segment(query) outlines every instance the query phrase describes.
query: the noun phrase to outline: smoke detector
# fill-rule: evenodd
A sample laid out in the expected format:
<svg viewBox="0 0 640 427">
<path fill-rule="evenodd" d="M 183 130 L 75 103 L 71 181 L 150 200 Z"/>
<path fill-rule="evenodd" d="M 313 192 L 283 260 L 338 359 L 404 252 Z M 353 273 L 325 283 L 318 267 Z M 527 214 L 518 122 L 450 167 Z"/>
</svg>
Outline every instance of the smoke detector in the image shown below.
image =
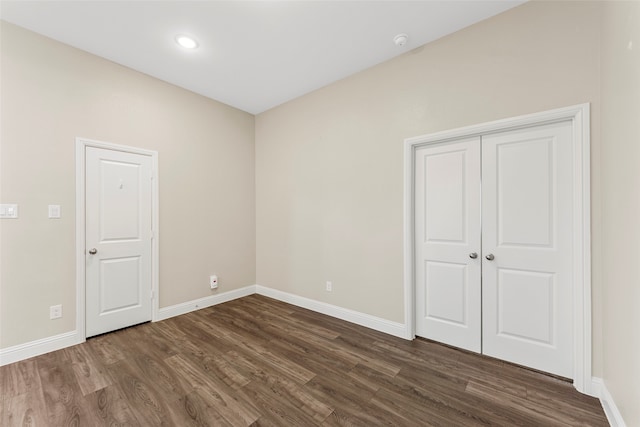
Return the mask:
<svg viewBox="0 0 640 427">
<path fill-rule="evenodd" d="M 394 43 L 398 46 L 402 47 L 403 46 L 407 43 L 408 39 L 408 35 L 404 33 L 403 33 L 396 35 L 393 39 Z"/>
</svg>

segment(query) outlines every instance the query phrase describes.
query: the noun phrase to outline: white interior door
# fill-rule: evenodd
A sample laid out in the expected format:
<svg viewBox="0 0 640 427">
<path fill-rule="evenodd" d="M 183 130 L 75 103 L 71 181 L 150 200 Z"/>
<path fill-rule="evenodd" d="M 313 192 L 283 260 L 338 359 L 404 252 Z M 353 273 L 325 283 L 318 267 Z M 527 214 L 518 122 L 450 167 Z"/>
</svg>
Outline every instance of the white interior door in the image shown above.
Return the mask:
<svg viewBox="0 0 640 427">
<path fill-rule="evenodd" d="M 495 357 L 570 378 L 573 376 L 572 307 L 572 146 L 571 142 L 572 126 L 570 121 L 486 136 L 482 138 L 482 171 L 483 353 Z"/>
<path fill-rule="evenodd" d="M 421 147 L 415 153 L 415 173 L 416 323 L 416 335 L 477 352 L 481 352 L 481 327 L 480 188 L 480 139 L 477 137 L 450 144 Z"/>
<path fill-rule="evenodd" d="M 86 337 L 92 336 L 151 320 L 152 306 L 152 260 L 151 256 L 152 234 L 152 160 L 149 156 L 86 146 L 85 157 L 85 205 L 86 307 Z"/>
</svg>

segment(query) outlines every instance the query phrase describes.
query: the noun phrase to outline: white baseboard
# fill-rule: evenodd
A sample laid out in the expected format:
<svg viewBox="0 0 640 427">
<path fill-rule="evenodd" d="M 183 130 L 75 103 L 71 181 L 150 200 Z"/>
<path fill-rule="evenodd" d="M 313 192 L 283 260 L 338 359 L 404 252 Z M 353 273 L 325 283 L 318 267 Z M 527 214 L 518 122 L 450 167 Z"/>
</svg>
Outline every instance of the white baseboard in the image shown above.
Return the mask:
<svg viewBox="0 0 640 427">
<path fill-rule="evenodd" d="M 69 332 L 37 340 L 6 348 L 0 350 L 0 366 L 6 365 L 50 352 L 58 350 L 84 342 L 86 339 L 75 330 Z M 243 288 L 218 294 L 203 298 L 159 309 L 158 316 L 154 321 L 162 320 L 179 315 L 253 294 L 255 293 L 255 285 L 251 285 Z"/>
<path fill-rule="evenodd" d="M 256 293 L 255 285 L 251 285 L 246 287 L 209 296 L 186 302 L 161 308 L 158 311 L 158 316 L 153 320 L 156 321 L 163 320 L 197 310 L 226 302 Z"/>
<path fill-rule="evenodd" d="M 593 397 L 600 398 L 601 398 L 602 395 L 603 381 L 601 378 L 597 377 L 592 377 L 588 389 L 584 390 L 584 392 L 583 393 Z"/>
<path fill-rule="evenodd" d="M 36 356 L 68 347 L 84 342 L 85 338 L 80 336 L 76 330 L 72 331 L 10 347 L 0 349 L 0 366 L 2 366 L 16 362 Z"/>
<path fill-rule="evenodd" d="M 599 395 L 601 403 L 609 424 L 613 427 L 626 427 L 626 424 L 619 410 L 606 386 L 601 378 L 593 378 L 592 383 L 594 392 L 597 387 L 599 390 Z"/>
<path fill-rule="evenodd" d="M 160 308 L 156 317 L 152 321 L 159 321 L 257 293 L 304 308 L 324 314 L 405 339 L 411 339 L 404 324 L 394 322 L 374 316 L 296 295 L 258 285 L 252 285 L 246 287 L 178 304 L 166 307 Z M 80 336 L 76 330 L 66 333 L 18 345 L 0 350 L 0 366 L 12 363 L 49 352 L 72 346 L 84 342 L 85 338 Z"/>
<path fill-rule="evenodd" d="M 256 293 L 304 308 L 327 315 L 385 333 L 409 340 L 406 325 L 400 323 L 394 322 L 374 316 L 322 302 L 318 301 L 259 285 L 256 285 Z"/>
</svg>

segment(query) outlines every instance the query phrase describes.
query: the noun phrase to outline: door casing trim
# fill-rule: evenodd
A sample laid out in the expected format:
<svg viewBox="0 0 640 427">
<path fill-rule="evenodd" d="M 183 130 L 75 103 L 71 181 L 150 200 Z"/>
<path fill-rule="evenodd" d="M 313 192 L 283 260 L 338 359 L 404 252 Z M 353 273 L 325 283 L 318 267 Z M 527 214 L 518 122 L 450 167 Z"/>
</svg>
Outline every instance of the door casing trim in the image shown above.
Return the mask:
<svg viewBox="0 0 640 427">
<path fill-rule="evenodd" d="M 86 338 L 86 312 L 85 289 L 86 284 L 85 265 L 85 232 L 85 151 L 87 147 L 92 147 L 143 155 L 151 157 L 152 165 L 152 243 L 151 253 L 152 273 L 152 321 L 158 320 L 159 302 L 159 210 L 158 196 L 159 192 L 158 175 L 158 152 L 151 150 L 99 141 L 80 137 L 76 137 L 75 161 L 76 165 L 76 286 L 76 332 L 82 343 Z"/>
<path fill-rule="evenodd" d="M 466 137 L 478 136 L 561 121 L 572 121 L 573 201 L 573 256 L 572 260 L 573 294 L 573 385 L 580 392 L 594 396 L 595 390 L 591 390 L 592 386 L 591 263 L 590 209 L 590 105 L 586 103 L 568 107 L 489 122 L 405 139 L 404 146 L 404 306 L 406 333 L 406 339 L 415 339 L 415 325 L 414 204 L 414 162 L 416 149 L 421 146 L 447 142 Z"/>
</svg>

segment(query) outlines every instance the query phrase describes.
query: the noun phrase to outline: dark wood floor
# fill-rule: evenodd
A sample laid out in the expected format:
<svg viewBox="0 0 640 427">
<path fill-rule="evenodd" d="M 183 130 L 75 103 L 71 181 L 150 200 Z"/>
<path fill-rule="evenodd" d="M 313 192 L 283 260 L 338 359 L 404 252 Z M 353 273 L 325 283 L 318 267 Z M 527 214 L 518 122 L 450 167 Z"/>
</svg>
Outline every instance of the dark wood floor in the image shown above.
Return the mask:
<svg viewBox="0 0 640 427">
<path fill-rule="evenodd" d="M 354 425 L 437 426 L 516 425 L 539 426 L 608 426 L 598 400 L 578 393 L 569 383 L 502 362 L 450 348 L 421 339 L 409 342 L 257 295 L 237 300 L 157 323 L 146 324 L 90 339 L 86 343 L 0 368 L 2 400 L 0 426 L 96 426 L 100 425 L 189 426 L 315 426 Z"/>
</svg>

